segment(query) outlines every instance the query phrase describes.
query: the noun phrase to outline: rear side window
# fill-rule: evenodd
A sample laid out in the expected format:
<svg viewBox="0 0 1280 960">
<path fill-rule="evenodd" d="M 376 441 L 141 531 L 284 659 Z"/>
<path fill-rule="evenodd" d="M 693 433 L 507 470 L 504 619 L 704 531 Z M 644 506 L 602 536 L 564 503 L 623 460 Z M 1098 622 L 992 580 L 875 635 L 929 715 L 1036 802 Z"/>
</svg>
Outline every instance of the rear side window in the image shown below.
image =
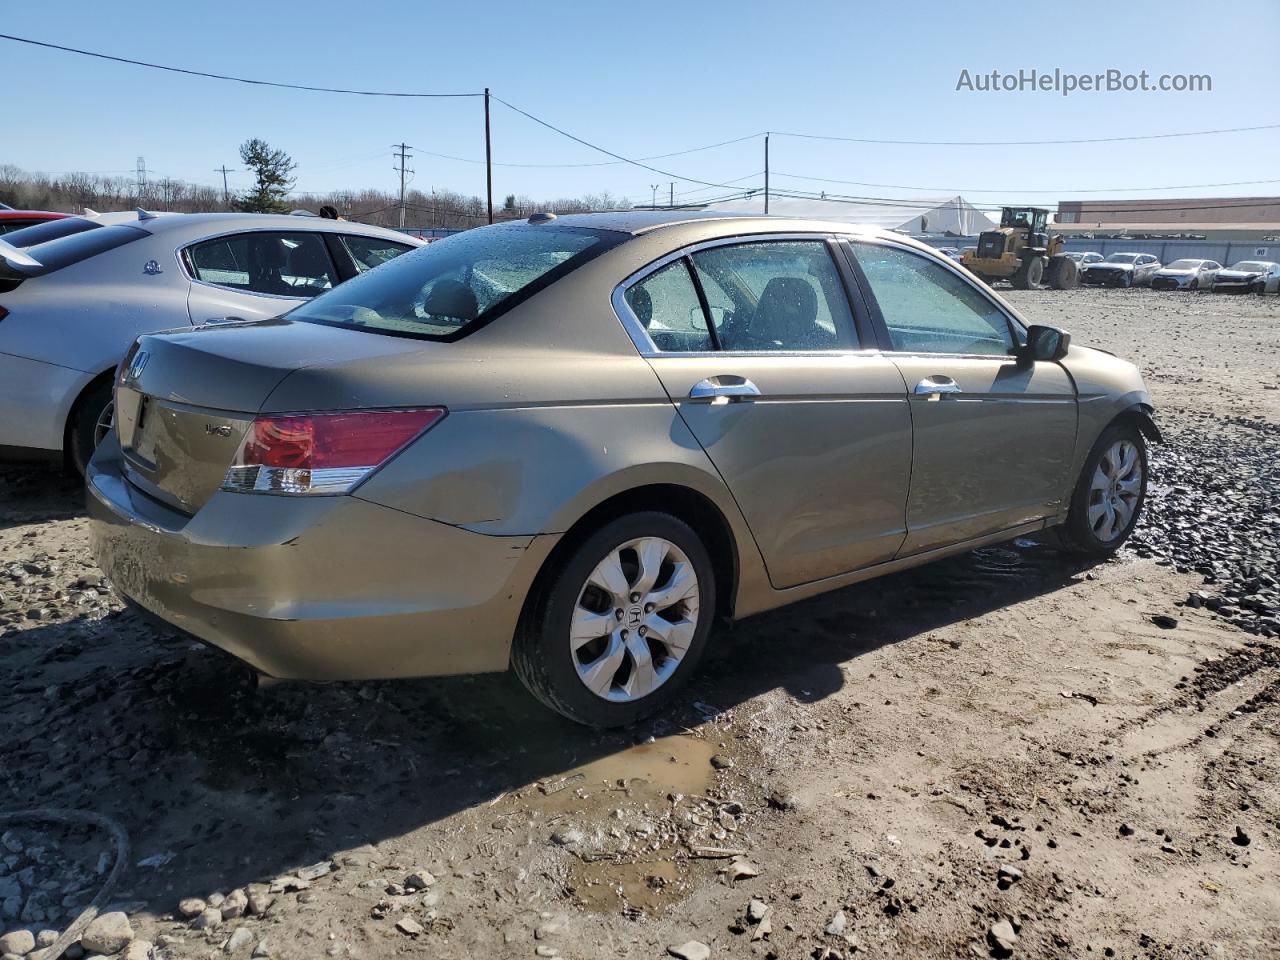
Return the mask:
<svg viewBox="0 0 1280 960">
<path fill-rule="evenodd" d="M 850 246 L 880 309 L 894 351 L 899 352 L 1005 356 L 1015 344 L 1006 315 L 980 292 L 950 270 L 928 258 L 900 248 L 853 242 Z"/>
<path fill-rule="evenodd" d="M 700 352 L 709 350 L 713 347 L 702 309 L 685 260 L 681 259 L 658 270 L 628 288 L 624 296 L 628 305 L 646 331 L 657 349 L 664 352 Z"/>
<path fill-rule="evenodd" d="M 4 237 L 6 243 L 19 247 L 26 247 L 97 228 L 102 225 L 94 221 L 79 217 L 68 217 L 56 220 L 45 221 L 13 231 Z"/>
<path fill-rule="evenodd" d="M 44 275 L 81 262 L 103 253 L 150 236 L 148 232 L 137 227 L 122 225 L 112 225 L 80 232 L 27 247 L 25 252 L 41 264 L 41 269 L 33 272 L 34 276 Z"/>
<path fill-rule="evenodd" d="M 391 260 L 413 249 L 413 246 L 382 238 L 356 235 L 340 235 L 339 239 L 344 249 L 350 256 L 358 273 L 362 273 Z"/>
<path fill-rule="evenodd" d="M 450 236 L 359 276 L 289 313 L 291 319 L 364 329 L 385 334 L 447 340 L 456 339 L 500 315 L 609 248 L 625 240 L 627 235 L 612 231 L 553 226 L 513 224 L 479 228 Z"/>
<path fill-rule="evenodd" d="M 187 248 L 186 255 L 195 280 L 257 294 L 297 297 L 310 297 L 336 286 L 338 281 L 322 236 L 319 232 L 294 232 L 254 231 L 207 240 Z"/>
</svg>

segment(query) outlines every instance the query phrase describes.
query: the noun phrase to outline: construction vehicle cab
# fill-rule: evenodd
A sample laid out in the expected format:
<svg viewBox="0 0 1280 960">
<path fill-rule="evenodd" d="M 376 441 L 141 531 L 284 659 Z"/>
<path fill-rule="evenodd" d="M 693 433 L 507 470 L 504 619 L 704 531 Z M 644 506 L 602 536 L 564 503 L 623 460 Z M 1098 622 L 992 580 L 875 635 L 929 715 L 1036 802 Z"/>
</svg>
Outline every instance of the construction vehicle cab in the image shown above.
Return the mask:
<svg viewBox="0 0 1280 960">
<path fill-rule="evenodd" d="M 999 280 L 1009 280 L 1017 289 L 1038 289 L 1044 281 L 1055 289 L 1070 289 L 1078 284 L 1078 269 L 1076 263 L 1062 253 L 1062 235 L 1048 236 L 1048 209 L 1031 207 L 1003 207 L 999 229 L 981 233 L 976 251 L 961 257 L 961 263 L 989 284 Z"/>
</svg>

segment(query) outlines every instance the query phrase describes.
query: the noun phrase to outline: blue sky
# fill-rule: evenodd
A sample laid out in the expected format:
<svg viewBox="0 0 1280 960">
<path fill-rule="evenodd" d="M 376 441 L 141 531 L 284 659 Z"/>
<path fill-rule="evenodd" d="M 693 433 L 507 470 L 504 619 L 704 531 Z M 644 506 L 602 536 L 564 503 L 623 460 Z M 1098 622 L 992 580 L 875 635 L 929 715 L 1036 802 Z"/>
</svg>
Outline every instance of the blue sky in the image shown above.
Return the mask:
<svg viewBox="0 0 1280 960">
<path fill-rule="evenodd" d="M 970 4 L 815 2 L 485 3 L 217 2 L 8 2 L 0 20 L 2 32 L 199 70 L 318 85 L 418 91 L 475 91 L 484 88 L 586 139 L 633 158 L 677 151 L 770 129 L 888 139 L 1003 140 L 1127 136 L 1280 122 L 1280 4 L 1272 0 L 1095 5 L 1029 4 L 1002 18 L 973 17 Z M 298 161 L 298 189 L 394 188 L 391 143 L 416 146 L 414 186 L 483 193 L 483 166 L 429 155 L 483 158 L 481 101 L 382 99 L 267 89 L 169 74 L 0 41 L 5 75 L 24 79 L 6 95 L 0 161 L 33 170 L 127 172 L 141 154 L 154 175 L 213 185 L 219 164 L 238 167 L 237 145 L 254 135 L 286 150 Z M 773 138 L 774 186 L 881 196 L 938 196 L 962 193 L 978 204 L 1091 196 L 1230 196 L 1280 194 L 1280 183 L 1171 191 L 1080 194 L 1079 190 L 1280 179 L 1280 130 L 1128 143 L 1006 147 L 891 146 Z M 959 73 L 1057 68 L 1073 72 L 1208 73 L 1214 84 L 1210 93 L 957 93 Z M 546 198 L 608 191 L 643 203 L 673 178 L 620 164 L 577 168 L 496 168 L 494 190 Z M 608 159 L 494 104 L 494 160 L 502 163 L 591 163 Z M 759 186 L 762 144 L 758 139 L 651 163 L 687 178 Z M 829 184 L 785 178 L 783 173 L 926 188 L 921 190 Z M 708 189 L 676 181 L 675 192 L 690 199 L 726 192 Z M 231 176 L 233 190 L 248 181 L 239 171 Z"/>
</svg>

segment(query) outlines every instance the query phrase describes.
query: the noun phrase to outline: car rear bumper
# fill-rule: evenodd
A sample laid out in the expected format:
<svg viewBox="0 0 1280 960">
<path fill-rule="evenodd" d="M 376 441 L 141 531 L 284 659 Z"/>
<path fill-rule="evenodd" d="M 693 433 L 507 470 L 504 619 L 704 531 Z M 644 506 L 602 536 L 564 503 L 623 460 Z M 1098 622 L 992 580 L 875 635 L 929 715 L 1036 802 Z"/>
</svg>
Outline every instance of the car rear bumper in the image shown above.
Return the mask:
<svg viewBox="0 0 1280 960">
<path fill-rule="evenodd" d="M 120 472 L 119 447 L 111 434 L 91 461 L 86 478 L 93 553 L 119 593 L 164 621 L 230 653 L 269 676 L 288 679 L 331 680 L 407 677 L 506 670 L 511 642 L 526 592 L 557 537 L 499 537 L 479 534 L 347 496 L 294 497 L 218 492 L 192 518 L 176 512 L 135 489 Z"/>
<path fill-rule="evenodd" d="M 85 372 L 0 352 L 0 447 L 19 448 L 37 452 L 53 453 L 62 451 L 67 415 L 75 399 L 92 377 Z"/>
</svg>

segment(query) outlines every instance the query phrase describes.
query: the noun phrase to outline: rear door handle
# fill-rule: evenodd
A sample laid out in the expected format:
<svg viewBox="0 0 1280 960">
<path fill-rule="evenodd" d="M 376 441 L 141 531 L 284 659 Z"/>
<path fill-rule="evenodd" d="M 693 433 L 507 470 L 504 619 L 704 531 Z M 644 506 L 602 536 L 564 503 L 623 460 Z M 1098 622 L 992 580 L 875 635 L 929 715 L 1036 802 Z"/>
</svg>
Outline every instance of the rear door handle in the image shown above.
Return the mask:
<svg viewBox="0 0 1280 960">
<path fill-rule="evenodd" d="M 963 392 L 960 386 L 953 378 L 943 375 L 932 375 L 920 381 L 915 387 L 913 392 L 918 395 L 925 395 L 932 399 L 940 399 L 942 394 L 958 393 Z"/>
<path fill-rule="evenodd" d="M 761 392 L 752 381 L 744 377 L 735 375 L 720 375 L 698 381 L 689 392 L 688 397 L 689 401 L 717 404 L 724 404 L 732 402 L 750 402 L 761 396 Z"/>
</svg>

